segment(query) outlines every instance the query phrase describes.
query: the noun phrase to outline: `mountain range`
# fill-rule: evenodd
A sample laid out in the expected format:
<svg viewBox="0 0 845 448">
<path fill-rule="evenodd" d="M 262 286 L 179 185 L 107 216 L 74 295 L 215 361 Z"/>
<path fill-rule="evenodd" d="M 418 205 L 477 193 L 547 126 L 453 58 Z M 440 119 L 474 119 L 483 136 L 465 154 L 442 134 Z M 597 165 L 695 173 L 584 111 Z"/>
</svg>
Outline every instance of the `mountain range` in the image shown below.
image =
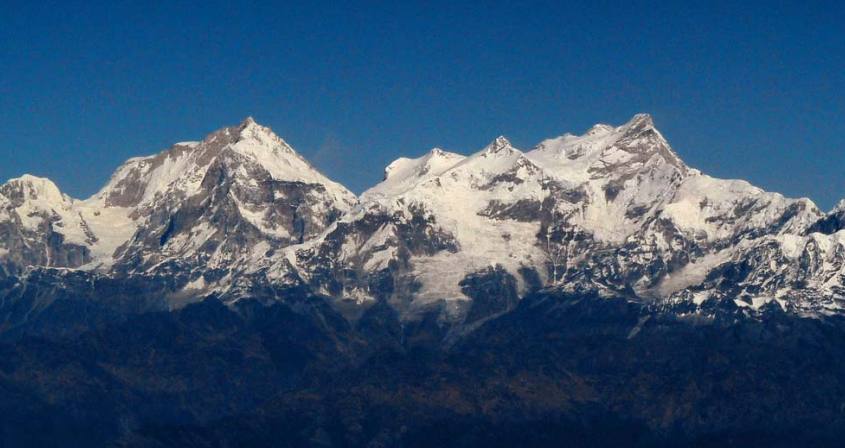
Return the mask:
<svg viewBox="0 0 845 448">
<path fill-rule="evenodd" d="M 715 179 L 685 165 L 645 114 L 640 113 L 621 126 L 596 125 L 581 136 L 569 134 L 546 140 L 524 153 L 502 136 L 469 157 L 437 148 L 418 158 L 398 158 L 385 169 L 384 180 L 358 196 L 323 175 L 273 132 L 249 118 L 237 126 L 220 129 L 199 142 L 181 142 L 156 155 L 127 160 L 97 194 L 83 201 L 69 198 L 51 180 L 25 175 L 0 186 L 0 271 L 20 288 L 33 276 L 52 276 L 61 288 L 62 276 L 159 279 L 156 292 L 170 309 L 213 295 L 227 303 L 288 288 L 305 288 L 328 299 L 351 317 L 383 300 L 409 321 L 436 307 L 446 322 L 460 325 L 508 310 L 526 293 L 544 288 L 587 291 L 704 313 L 711 304 L 727 300 L 755 312 L 769 304 L 803 315 L 824 315 L 841 311 L 843 256 L 840 206 L 825 215 L 809 199 L 791 199 L 761 190 L 743 181 Z M 471 282 L 485 277 L 507 291 L 493 307 L 482 311 Z"/>
<path fill-rule="evenodd" d="M 97 194 L 85 200 L 70 198 L 48 179 L 25 175 L 0 185 L 0 388 L 9 398 L 0 402 L 11 417 L 0 421 L 0 439 L 13 444 L 49 443 L 60 438 L 70 445 L 172 446 L 295 445 L 354 446 L 509 445 L 528 436 L 529 445 L 554 445 L 563 440 L 586 446 L 600 433 L 605 444 L 748 443 L 834 442 L 845 429 L 840 335 L 845 335 L 845 201 L 826 213 L 807 198 L 790 199 L 741 181 L 713 178 L 685 164 L 645 113 L 618 126 L 597 124 L 581 135 L 563 134 L 523 152 L 501 136 L 471 155 L 435 148 L 417 158 L 399 158 L 385 168 L 383 181 L 358 195 L 325 176 L 271 130 L 250 118 L 195 141 L 178 143 L 158 154 L 126 160 Z M 783 386 L 793 374 L 818 383 Z M 813 424 L 785 436 L 778 431 L 796 427 L 798 419 Z M 108 422 L 103 437 L 91 434 L 98 422 Z"/>
</svg>

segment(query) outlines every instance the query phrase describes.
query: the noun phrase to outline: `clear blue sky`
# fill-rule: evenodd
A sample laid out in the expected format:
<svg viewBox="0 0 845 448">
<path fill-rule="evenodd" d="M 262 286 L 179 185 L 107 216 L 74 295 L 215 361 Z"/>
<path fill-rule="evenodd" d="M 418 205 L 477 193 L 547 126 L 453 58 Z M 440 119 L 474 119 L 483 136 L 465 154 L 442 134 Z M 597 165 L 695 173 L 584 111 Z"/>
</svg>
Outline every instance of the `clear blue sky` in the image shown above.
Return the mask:
<svg viewBox="0 0 845 448">
<path fill-rule="evenodd" d="M 761 187 L 794 196 L 809 196 L 825 209 L 845 194 L 845 9 L 840 2 L 571 2 L 527 3 L 443 2 L 328 3 L 204 2 L 148 6 L 146 2 L 4 2 L 0 10 L 0 120 L 2 126 L 0 177 L 6 179 L 27 172 L 53 178 L 63 190 L 78 198 L 93 194 L 125 158 L 154 153 L 178 141 L 198 139 L 216 128 L 237 123 L 248 114 L 268 125 L 329 175 L 358 192 L 381 179 L 383 166 L 400 155 L 417 155 L 434 146 L 469 153 L 503 133 L 522 149 L 567 131 L 582 132 L 595 122 L 621 123 L 637 112 L 649 112 L 686 163 L 718 177 L 745 178 Z"/>
</svg>

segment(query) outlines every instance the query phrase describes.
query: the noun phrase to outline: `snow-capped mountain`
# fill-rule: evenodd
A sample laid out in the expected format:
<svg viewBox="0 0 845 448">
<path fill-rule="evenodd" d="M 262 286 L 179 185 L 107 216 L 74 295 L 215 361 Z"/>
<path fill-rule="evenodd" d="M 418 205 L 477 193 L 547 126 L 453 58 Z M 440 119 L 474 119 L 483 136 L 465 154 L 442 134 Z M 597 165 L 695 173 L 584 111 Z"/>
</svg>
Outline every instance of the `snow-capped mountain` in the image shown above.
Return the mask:
<svg viewBox="0 0 845 448">
<path fill-rule="evenodd" d="M 475 287 L 478 278 L 510 298 L 541 287 L 599 290 L 607 294 L 649 300 L 674 300 L 700 286 L 707 276 L 757 242 L 802 234 L 823 216 L 808 199 L 794 200 L 760 190 L 742 181 L 714 179 L 686 166 L 669 146 L 647 115 L 638 115 L 622 126 L 596 125 L 583 136 L 566 135 L 545 141 L 525 154 L 500 137 L 480 151 L 466 158 L 436 150 L 418 159 L 399 159 L 387 167 L 385 181 L 362 194 L 359 208 L 345 217 L 326 236 L 302 247 L 290 246 L 286 262 L 293 258 L 304 280 L 325 294 L 362 303 L 386 300 L 410 315 L 439 304 L 455 320 L 478 314 Z M 514 300 L 508 299 L 486 307 L 490 315 L 506 310 Z M 715 290 L 694 296 L 697 303 L 724 296 Z M 339 266 L 333 273 L 325 271 L 328 264 Z M 392 288 L 378 287 L 387 282 Z"/>
<path fill-rule="evenodd" d="M 177 303 L 215 294 L 232 303 L 248 296 L 281 301 L 289 287 L 328 297 L 338 307 L 354 316 L 377 303 L 386 303 L 407 320 L 434 311 L 449 322 L 475 323 L 509 310 L 528 292 L 544 288 L 589 291 L 688 310 L 725 302 L 755 310 L 770 302 L 788 310 L 815 315 L 838 312 L 845 266 L 842 206 L 825 215 L 809 199 L 789 199 L 737 180 L 715 179 L 685 165 L 645 113 L 620 126 L 598 124 L 582 135 L 563 134 L 523 153 L 502 136 L 468 157 L 436 148 L 416 159 L 399 158 L 386 168 L 384 180 L 357 197 L 321 174 L 272 131 L 249 118 L 237 126 L 220 129 L 199 142 L 179 143 L 156 155 L 131 159 L 121 166 L 102 190 L 87 200 L 70 199 L 48 180 L 25 176 L 0 186 L 0 264 L 4 274 L 26 281 L 27 271 L 56 268 L 114 279 L 156 279 Z"/>
<path fill-rule="evenodd" d="M 114 253 L 115 270 L 130 273 L 166 270 L 177 274 L 195 268 L 218 271 L 218 275 L 228 276 L 235 260 L 254 251 L 264 253 L 314 237 L 355 203 L 355 196 L 343 187 L 322 175 L 274 133 L 248 118 L 240 126 L 219 130 L 201 142 L 179 144 L 156 156 L 131 160 L 119 169 L 108 184 L 94 199 L 106 207 L 130 208 L 129 218 L 138 226 L 131 238 Z"/>
<path fill-rule="evenodd" d="M 486 147 L 472 155 L 464 157 L 437 149 L 418 159 L 400 159 L 390 164 L 383 182 L 362 194 L 360 207 L 338 222 L 333 231 L 303 248 L 291 247 L 287 251 L 295 253 L 295 264 L 308 282 L 322 292 L 341 298 L 350 298 L 363 303 L 386 299 L 400 310 L 413 312 L 445 301 L 447 313 L 459 315 L 467 298 L 462 283 L 468 275 L 500 264 L 515 274 L 521 269 L 542 264 L 545 256 L 535 240 L 542 224 L 532 216 L 522 218 L 502 217 L 540 203 L 548 193 L 546 177 L 541 169 L 503 137 L 499 137 Z M 328 258 L 353 273 L 328 274 L 324 271 Z M 338 274 L 344 279 L 341 285 L 334 283 Z M 525 280 L 518 278 L 525 291 Z M 381 283 L 390 283 L 390 288 L 384 288 Z"/>
<path fill-rule="evenodd" d="M 220 271 L 217 275 L 226 275 L 234 259 L 253 251 L 269 251 L 313 237 L 356 203 L 356 197 L 343 187 L 322 175 L 272 131 L 248 118 L 238 126 L 221 129 L 200 142 L 179 143 L 156 155 L 131 159 L 120 167 L 101 191 L 85 201 L 73 200 L 62 194 L 50 181 L 26 176 L 3 186 L 7 232 L 19 234 L 27 240 L 7 239 L 4 263 L 17 269 L 27 266 L 57 266 L 99 271 L 116 275 L 166 273 L 183 276 L 195 269 Z M 13 244 L 23 245 L 33 254 L 24 256 Z"/>
<path fill-rule="evenodd" d="M 66 195 L 62 194 L 56 185 L 48 179 L 25 175 L 0 186 L 0 258 L 3 262 L 0 266 L 0 271 L 14 274 L 29 266 L 78 266 L 90 261 L 92 257 L 90 247 L 98 241 L 75 206 L 74 201 Z"/>
</svg>

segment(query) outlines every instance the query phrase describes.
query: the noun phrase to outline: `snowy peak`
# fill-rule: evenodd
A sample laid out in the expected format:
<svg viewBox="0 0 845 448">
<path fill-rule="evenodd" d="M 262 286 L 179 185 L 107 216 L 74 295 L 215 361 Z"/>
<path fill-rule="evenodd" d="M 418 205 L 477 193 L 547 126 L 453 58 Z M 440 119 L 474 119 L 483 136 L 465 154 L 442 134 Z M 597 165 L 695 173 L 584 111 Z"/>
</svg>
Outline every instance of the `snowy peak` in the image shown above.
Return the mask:
<svg viewBox="0 0 845 448">
<path fill-rule="evenodd" d="M 427 189 L 432 188 L 439 190 L 444 183 L 462 185 L 469 189 L 489 187 L 493 183 L 504 181 L 522 181 L 514 176 L 525 176 L 538 175 L 542 170 L 511 144 L 509 140 L 503 136 L 499 136 L 486 146 L 469 157 L 435 148 L 424 155 L 414 159 L 402 157 L 394 161 L 385 168 L 384 180 L 361 195 L 362 202 L 401 195 L 417 188 Z"/>
<path fill-rule="evenodd" d="M 230 132 L 235 137 L 234 144 L 242 144 L 246 143 L 259 145 L 273 151 L 281 151 L 299 159 L 305 162 L 304 158 L 295 151 L 290 145 L 277 135 L 268 127 L 260 125 L 251 117 L 247 117 L 242 123 Z"/>
<path fill-rule="evenodd" d="M 441 176 L 452 182 L 464 183 L 473 188 L 480 188 L 485 189 L 490 188 L 495 184 L 510 183 L 514 182 L 521 183 L 530 177 L 534 177 L 538 180 L 543 177 L 542 169 L 518 149 L 514 147 L 505 137 L 500 136 L 481 150 L 475 153 L 456 164 Z"/>
<path fill-rule="evenodd" d="M 514 148 L 511 143 L 507 138 L 503 136 L 499 136 L 492 142 L 488 145 L 481 151 L 481 155 L 485 156 L 504 155 L 509 155 L 515 153 L 519 153 L 519 151 Z"/>
<path fill-rule="evenodd" d="M 437 177 L 466 158 L 462 155 L 446 151 L 440 148 L 434 148 L 422 156 L 414 159 L 402 157 L 390 163 L 384 170 L 384 181 L 364 192 L 361 197 L 364 201 L 381 197 L 398 195 L 429 179 Z"/>
<path fill-rule="evenodd" d="M 594 125 L 580 137 L 590 137 L 607 136 L 613 134 L 618 139 L 625 135 L 632 136 L 650 131 L 656 131 L 653 118 L 650 114 L 644 113 L 638 113 L 633 116 L 626 122 L 618 126 L 614 126 L 603 123 L 598 123 Z M 571 134 L 564 134 L 573 137 L 578 137 Z"/>
<path fill-rule="evenodd" d="M 532 186 L 539 184 L 544 177 L 542 169 L 517 149 L 503 136 L 499 136 L 485 147 L 469 156 L 460 155 L 435 148 L 423 156 L 415 159 L 400 158 L 391 163 L 385 170 L 385 180 L 361 195 L 361 202 L 407 195 L 409 200 L 418 200 L 437 194 L 444 194 L 445 188 L 454 194 L 458 191 L 467 194 L 472 191 L 489 190 L 499 188 L 512 189 L 514 185 L 523 183 L 530 178 Z"/>
<path fill-rule="evenodd" d="M 89 202 L 108 208 L 127 208 L 129 217 L 138 227 L 129 240 L 116 254 L 116 268 L 123 272 L 169 269 L 170 263 L 182 263 L 181 270 L 230 269 L 257 245 L 272 250 L 302 242 L 320 232 L 355 205 L 357 198 L 343 186 L 325 177 L 269 128 L 248 117 L 238 125 L 217 130 L 198 144 L 176 145 L 154 156 L 130 160 L 119 169 L 102 192 Z"/>
<path fill-rule="evenodd" d="M 156 155 L 130 159 L 116 171 L 109 183 L 92 200 L 99 200 L 106 206 L 135 208 L 148 205 L 166 196 L 188 198 L 198 193 L 211 168 L 222 169 L 243 182 L 253 183 L 262 179 L 324 185 L 338 201 L 351 205 L 356 200 L 351 192 L 321 174 L 283 140 L 268 127 L 259 125 L 249 116 L 239 125 L 221 129 L 211 134 L 199 143 L 178 144 Z"/>
<path fill-rule="evenodd" d="M 255 120 L 252 116 L 247 116 L 242 122 L 240 126 L 241 128 L 245 128 L 250 126 L 257 125 L 257 124 Z"/>
<path fill-rule="evenodd" d="M 830 211 L 810 226 L 807 231 L 809 233 L 820 233 L 830 235 L 836 233 L 845 228 L 845 198 L 836 204 L 831 211 Z"/>
<path fill-rule="evenodd" d="M 619 128 L 621 136 L 615 143 L 614 147 L 632 154 L 640 155 L 641 159 L 652 158 L 658 158 L 662 161 L 674 166 L 685 173 L 689 169 L 671 148 L 667 141 L 655 127 L 652 117 L 647 114 L 637 114 L 627 123 Z"/>
<path fill-rule="evenodd" d="M 38 201 L 60 205 L 71 200 L 59 190 L 55 183 L 48 179 L 26 174 L 18 178 L 10 179 L 7 183 L 0 186 L 0 193 L 8 199 L 14 201 Z"/>
<path fill-rule="evenodd" d="M 76 203 L 69 197 L 63 194 L 53 182 L 48 179 L 25 175 L 0 185 L 0 274 L 22 272 L 30 266 L 77 267 L 91 260 L 89 247 L 97 242 L 97 238 L 92 232 L 80 213 L 75 208 Z"/>
<path fill-rule="evenodd" d="M 0 186 L 0 221 L 10 221 L 19 223 L 22 229 L 35 231 L 40 227 L 54 223 L 58 223 L 58 227 L 64 227 L 61 233 L 69 234 L 70 232 L 83 233 L 80 227 L 84 225 L 78 213 L 73 209 L 74 201 L 68 196 L 62 193 L 56 185 L 49 179 L 29 175 L 25 175 L 18 178 L 12 179 Z M 87 237 L 83 236 L 78 240 L 85 241 Z"/>
<path fill-rule="evenodd" d="M 395 179 L 398 177 L 405 178 L 412 176 L 420 177 L 429 174 L 438 175 L 465 157 L 458 154 L 445 151 L 439 148 L 433 148 L 425 155 L 415 159 L 404 158 L 400 158 L 390 163 L 384 170 L 384 180 Z"/>
<path fill-rule="evenodd" d="M 615 127 L 604 124 L 595 125 L 583 135 L 577 136 L 569 133 L 542 142 L 525 155 L 546 170 L 547 174 L 561 180 L 577 184 L 584 183 L 591 179 L 628 178 L 639 173 L 665 167 L 685 176 L 689 169 L 672 150 L 665 139 L 654 126 L 653 120 L 649 114 L 637 114 L 623 125 Z"/>
<path fill-rule="evenodd" d="M 145 272 L 149 269 L 183 269 L 182 276 L 191 273 L 190 267 L 228 269 L 256 245 L 268 250 L 300 242 L 317 234 L 350 209 L 358 199 L 344 187 L 321 174 L 269 128 L 249 117 L 237 125 L 219 129 L 199 142 L 181 142 L 155 155 L 130 159 L 117 169 L 103 189 L 86 201 L 75 201 L 64 195 L 47 179 L 25 176 L 0 186 L 0 235 L 8 235 L 6 244 L 0 244 L 0 252 L 15 252 L 20 255 L 12 258 L 12 271 L 28 266 L 81 267 L 122 274 Z"/>
<path fill-rule="evenodd" d="M 425 165 L 430 169 L 440 168 L 438 171 L 442 172 L 442 170 L 464 159 L 465 156 L 436 147 L 433 148 L 424 156 L 425 160 Z"/>
<path fill-rule="evenodd" d="M 636 132 L 641 132 L 645 130 L 654 128 L 654 124 L 653 119 L 651 115 L 646 113 L 638 113 L 633 116 L 623 127 L 625 127 L 629 130 Z"/>
</svg>

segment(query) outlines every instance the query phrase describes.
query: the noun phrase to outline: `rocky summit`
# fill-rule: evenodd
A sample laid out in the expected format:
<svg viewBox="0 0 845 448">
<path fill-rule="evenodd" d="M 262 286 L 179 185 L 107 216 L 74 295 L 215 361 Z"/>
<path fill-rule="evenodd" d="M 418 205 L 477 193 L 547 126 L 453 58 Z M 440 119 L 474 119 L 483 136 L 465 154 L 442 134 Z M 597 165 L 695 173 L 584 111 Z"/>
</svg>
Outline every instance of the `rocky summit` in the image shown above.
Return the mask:
<svg viewBox="0 0 845 448">
<path fill-rule="evenodd" d="M 468 156 L 436 148 L 416 158 L 402 157 L 386 166 L 383 181 L 357 196 L 319 172 L 279 136 L 250 118 L 195 141 L 178 143 L 158 154 L 127 160 L 96 195 L 84 200 L 67 197 L 51 180 L 25 175 L 0 186 L 0 412 L 0 439 L 10 444 L 82 446 L 113 444 L 120 446 L 475 446 L 540 446 L 605 444 L 647 446 L 767 443 L 834 445 L 845 432 L 845 371 L 840 340 L 845 333 L 845 205 L 823 213 L 808 198 L 789 199 L 740 180 L 715 179 L 685 164 L 647 115 L 639 114 L 620 126 L 597 124 L 581 135 L 565 134 L 521 151 L 502 135 Z"/>
</svg>

